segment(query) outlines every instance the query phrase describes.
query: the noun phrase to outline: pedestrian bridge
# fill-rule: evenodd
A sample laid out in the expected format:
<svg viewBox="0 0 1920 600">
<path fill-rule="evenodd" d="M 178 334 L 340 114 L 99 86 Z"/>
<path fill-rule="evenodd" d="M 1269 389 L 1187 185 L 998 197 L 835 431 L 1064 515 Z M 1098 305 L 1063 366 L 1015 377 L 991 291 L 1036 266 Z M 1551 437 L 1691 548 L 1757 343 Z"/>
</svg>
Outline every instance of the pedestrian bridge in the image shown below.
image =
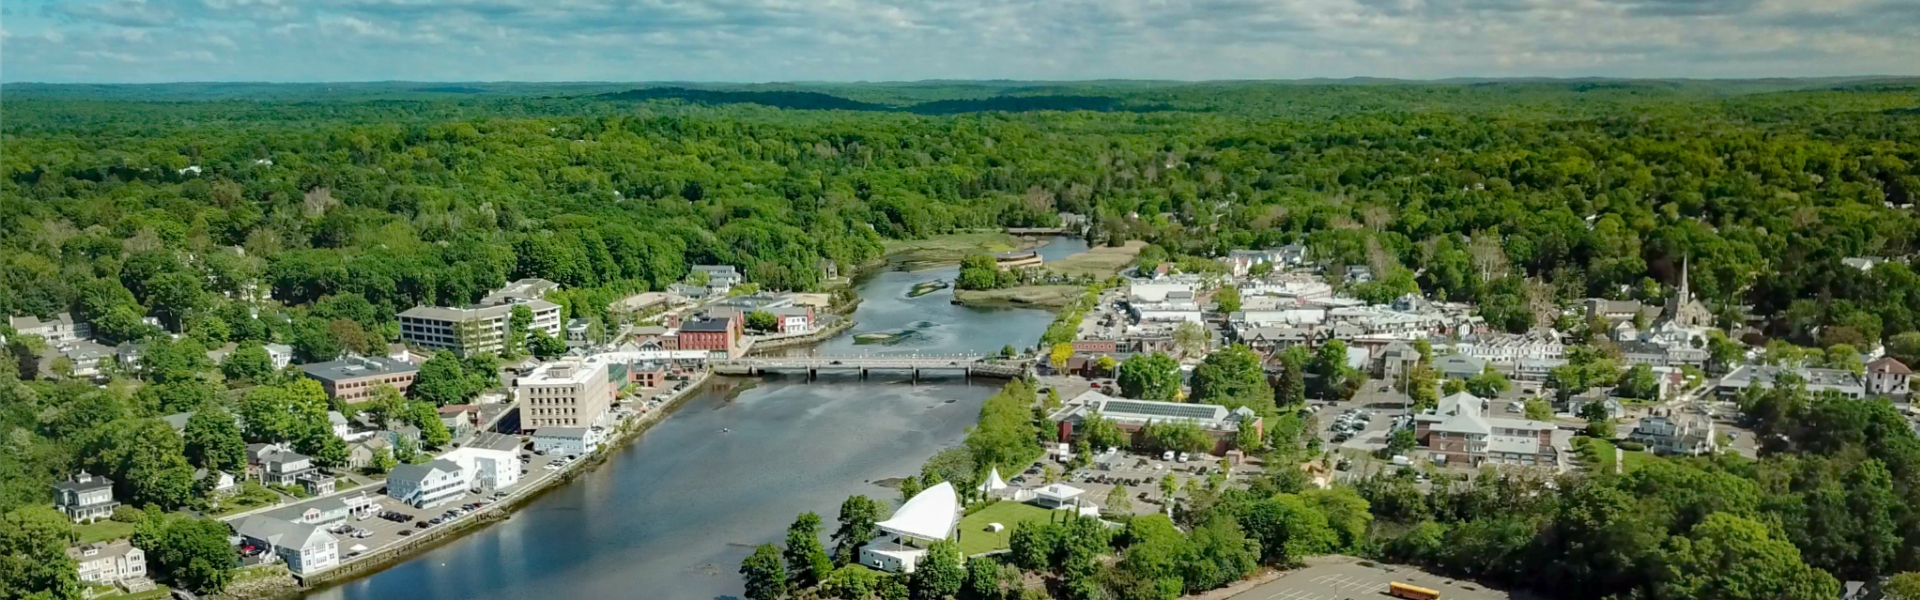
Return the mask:
<svg viewBox="0 0 1920 600">
<path fill-rule="evenodd" d="M 1024 364 L 1007 364 L 988 362 L 982 355 L 954 354 L 927 355 L 919 354 L 884 354 L 880 355 L 833 355 L 778 357 L 770 356 L 737 358 L 711 363 L 714 371 L 721 374 L 754 376 L 770 373 L 805 373 L 809 380 L 816 379 L 821 372 L 857 372 L 863 380 L 873 371 L 910 372 L 916 381 L 922 372 L 959 374 L 969 378 L 975 376 L 1005 378 L 1021 377 L 1026 371 Z"/>
</svg>

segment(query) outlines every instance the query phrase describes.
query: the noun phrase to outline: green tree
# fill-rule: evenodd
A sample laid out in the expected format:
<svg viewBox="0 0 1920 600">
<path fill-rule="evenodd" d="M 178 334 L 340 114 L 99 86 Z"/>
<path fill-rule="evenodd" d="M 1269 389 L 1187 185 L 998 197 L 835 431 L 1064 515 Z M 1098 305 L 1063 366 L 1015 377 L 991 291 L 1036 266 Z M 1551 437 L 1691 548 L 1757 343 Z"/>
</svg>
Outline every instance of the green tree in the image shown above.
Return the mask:
<svg viewBox="0 0 1920 600">
<path fill-rule="evenodd" d="M 957 543 L 947 540 L 933 542 L 916 565 L 909 582 L 909 588 L 915 600 L 942 600 L 958 594 L 967 576 L 962 564 L 962 557 Z"/>
<path fill-rule="evenodd" d="M 1104 508 L 1109 514 L 1120 515 L 1132 515 L 1132 506 L 1128 488 L 1123 484 L 1118 484 L 1109 492 Z"/>
<path fill-rule="evenodd" d="M 1237 287 L 1230 286 L 1224 286 L 1216 294 L 1214 298 L 1219 312 L 1224 313 L 1232 313 L 1241 311 L 1242 298 L 1240 292 Z"/>
<path fill-rule="evenodd" d="M 1223 514 L 1216 514 L 1205 521 L 1189 535 L 1189 543 L 1181 562 L 1180 577 L 1189 593 L 1213 589 L 1243 578 L 1257 567 L 1261 551 L 1260 544 L 1247 536 L 1233 519 Z"/>
<path fill-rule="evenodd" d="M 255 344 L 241 347 L 227 356 L 220 366 L 221 373 L 230 381 L 261 382 L 269 378 L 274 372 L 272 360 L 263 346 Z"/>
<path fill-rule="evenodd" d="M 238 565 L 238 558 L 226 540 L 230 530 L 220 521 L 170 514 L 151 513 L 136 529 L 132 543 L 146 551 L 151 569 L 170 585 L 202 594 L 217 593 L 232 580 L 233 571 Z"/>
<path fill-rule="evenodd" d="M 1306 403 L 1307 389 L 1305 378 L 1305 371 L 1311 359 L 1303 347 L 1295 346 L 1280 353 L 1282 370 L 1273 388 L 1277 407 L 1296 408 Z"/>
<path fill-rule="evenodd" d="M 787 531 L 786 546 L 783 554 L 788 573 L 786 578 L 797 588 L 811 587 L 825 580 L 833 569 L 832 561 L 828 557 L 820 542 L 820 517 L 816 513 L 806 512 L 798 516 Z"/>
<path fill-rule="evenodd" d="M 78 578 L 76 561 L 64 552 L 73 525 L 66 517 L 48 506 L 21 506 L 0 516 L 0 597 L 39 600 L 79 600 L 84 588 Z"/>
<path fill-rule="evenodd" d="M 1489 365 L 1480 373 L 1468 379 L 1465 383 L 1465 390 L 1483 398 L 1493 398 L 1511 389 L 1512 385 L 1506 376 Z"/>
<path fill-rule="evenodd" d="M 1616 388 L 1616 393 L 1622 397 L 1649 400 L 1657 400 L 1659 396 L 1659 389 L 1660 385 L 1656 375 L 1652 372 L 1651 367 L 1645 364 L 1636 364 L 1629 368 L 1621 377 Z"/>
<path fill-rule="evenodd" d="M 1073 347 L 1071 343 L 1059 343 L 1053 345 L 1050 350 L 1048 364 L 1057 372 L 1063 372 L 1067 369 L 1069 361 L 1074 353 Z"/>
<path fill-rule="evenodd" d="M 962 259 L 959 273 L 955 282 L 955 287 L 962 290 L 985 290 L 1001 288 L 1007 281 L 993 256 L 986 254 L 971 254 Z"/>
<path fill-rule="evenodd" d="M 786 570 L 782 564 L 780 548 L 772 544 L 764 544 L 759 546 L 742 562 L 739 571 L 745 581 L 745 599 L 750 600 L 777 600 L 784 597 L 788 593 L 789 587 Z"/>
<path fill-rule="evenodd" d="M 1225 349 L 1208 355 L 1192 373 L 1193 402 L 1220 405 L 1232 409 L 1242 407 L 1252 408 L 1257 414 L 1270 414 L 1275 411 L 1274 392 L 1267 381 L 1261 358 L 1244 345 L 1236 344 Z"/>
<path fill-rule="evenodd" d="M 1080 436 L 1085 446 L 1093 449 L 1120 448 L 1129 446 L 1129 436 L 1110 419 L 1106 418 L 1097 411 L 1092 411 L 1080 420 Z"/>
<path fill-rule="evenodd" d="M 1204 327 L 1198 323 L 1190 322 L 1183 322 L 1176 326 L 1173 332 L 1174 347 L 1181 357 L 1189 357 L 1206 354 L 1211 344 L 1210 335 Z"/>
<path fill-rule="evenodd" d="M 509 357 L 515 357 L 520 356 L 525 346 L 527 338 L 533 319 L 531 308 L 523 304 L 516 304 L 510 310 L 508 325 L 502 344 L 502 354 Z"/>
<path fill-rule="evenodd" d="M 1173 400 L 1179 391 L 1180 384 L 1179 365 L 1172 357 L 1158 351 L 1150 354 L 1136 354 L 1119 365 L 1117 382 L 1123 395 L 1130 398 L 1163 401 Z"/>
<path fill-rule="evenodd" d="M 246 467 L 245 444 L 241 432 L 232 414 L 217 405 L 210 404 L 201 407 L 190 416 L 182 434 L 184 450 L 190 464 L 203 469 L 232 473 L 240 472 Z"/>
<path fill-rule="evenodd" d="M 852 562 L 857 555 L 858 548 L 872 539 L 878 532 L 875 523 L 880 517 L 880 507 L 877 502 L 864 495 L 854 495 L 846 499 L 840 507 L 837 528 L 831 537 L 835 546 L 834 554 L 837 561 L 841 564 Z"/>
<path fill-rule="evenodd" d="M 1579 416 L 1587 421 L 1586 435 L 1602 439 L 1610 439 L 1614 437 L 1615 433 L 1614 423 L 1604 402 L 1595 401 L 1582 404 Z"/>
<path fill-rule="evenodd" d="M 412 397 L 438 406 L 463 403 L 477 394 L 459 358 L 447 351 L 440 351 L 422 365 L 409 391 Z"/>
<path fill-rule="evenodd" d="M 821 585 L 821 592 L 828 597 L 846 599 L 865 600 L 877 593 L 880 583 L 881 574 L 867 567 L 855 564 L 842 566 L 835 570 Z"/>
<path fill-rule="evenodd" d="M 552 360 L 564 355 L 568 350 L 565 340 L 558 337 L 548 335 L 545 330 L 534 330 L 528 342 L 528 349 L 535 356 L 542 360 Z"/>
<path fill-rule="evenodd" d="M 1920 600 L 1920 572 L 1907 572 L 1892 576 L 1883 588 L 1887 600 Z"/>
<path fill-rule="evenodd" d="M 1535 397 L 1527 399 L 1524 406 L 1526 418 L 1538 421 L 1551 421 L 1555 418 L 1551 404 L 1543 398 Z"/>
<path fill-rule="evenodd" d="M 1761 522 L 1729 514 L 1717 513 L 1709 516 L 1684 537 L 1672 537 L 1662 555 L 1664 574 L 1671 598 L 1713 598 L 1729 600 L 1770 600 L 1780 598 L 1833 598 L 1839 595 L 1839 585 L 1833 576 L 1802 563 L 1799 551 L 1786 541 L 1775 538 Z"/>
<path fill-rule="evenodd" d="M 763 310 L 754 310 L 747 313 L 745 317 L 745 323 L 746 327 L 752 330 L 766 332 L 772 332 L 779 328 L 779 318 L 770 312 Z"/>
<path fill-rule="evenodd" d="M 398 464 L 393 452 L 387 448 L 378 448 L 373 450 L 366 470 L 370 473 L 377 474 L 387 473 Z"/>
<path fill-rule="evenodd" d="M 1314 354 L 1307 372 L 1315 376 L 1314 387 L 1318 396 L 1324 399 L 1343 400 L 1351 398 L 1364 383 L 1364 376 L 1347 363 L 1348 349 L 1342 340 L 1326 340 Z"/>
</svg>

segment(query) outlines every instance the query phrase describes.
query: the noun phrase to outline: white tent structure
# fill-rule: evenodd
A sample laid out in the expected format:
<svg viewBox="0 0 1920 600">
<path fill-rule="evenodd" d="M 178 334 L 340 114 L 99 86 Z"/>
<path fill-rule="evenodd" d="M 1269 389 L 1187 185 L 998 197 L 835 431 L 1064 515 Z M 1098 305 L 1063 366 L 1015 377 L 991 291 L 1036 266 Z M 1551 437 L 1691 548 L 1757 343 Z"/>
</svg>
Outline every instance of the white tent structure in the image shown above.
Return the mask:
<svg viewBox="0 0 1920 600">
<path fill-rule="evenodd" d="M 1077 498 L 1084 494 L 1084 490 L 1063 484 L 1053 483 L 1034 491 L 1034 497 L 1040 504 L 1054 508 L 1065 508 L 1077 505 Z"/>
<path fill-rule="evenodd" d="M 860 563 L 875 569 L 894 572 L 911 573 L 918 561 L 926 553 L 926 546 L 935 541 L 948 539 L 954 534 L 961 512 L 957 494 L 950 483 L 942 482 L 917 494 L 897 510 L 891 518 L 874 524 L 881 533 L 860 549 Z"/>
<path fill-rule="evenodd" d="M 991 496 L 1008 488 L 1008 484 L 1003 480 L 995 467 L 990 472 L 989 476 L 985 482 L 980 485 L 977 489 L 985 495 Z"/>
</svg>

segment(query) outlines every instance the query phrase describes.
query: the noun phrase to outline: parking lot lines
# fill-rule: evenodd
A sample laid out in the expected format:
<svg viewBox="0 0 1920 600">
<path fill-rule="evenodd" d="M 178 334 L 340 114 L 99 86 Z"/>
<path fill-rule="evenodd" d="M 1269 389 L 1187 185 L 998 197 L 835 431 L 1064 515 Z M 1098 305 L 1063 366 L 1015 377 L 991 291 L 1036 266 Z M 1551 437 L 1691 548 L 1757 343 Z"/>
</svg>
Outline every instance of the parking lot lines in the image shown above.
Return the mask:
<svg viewBox="0 0 1920 600">
<path fill-rule="evenodd" d="M 1387 584 L 1376 579 L 1352 576 L 1341 574 L 1331 574 L 1317 577 L 1311 580 L 1315 583 L 1341 590 L 1359 593 L 1383 592 L 1388 588 Z"/>
</svg>

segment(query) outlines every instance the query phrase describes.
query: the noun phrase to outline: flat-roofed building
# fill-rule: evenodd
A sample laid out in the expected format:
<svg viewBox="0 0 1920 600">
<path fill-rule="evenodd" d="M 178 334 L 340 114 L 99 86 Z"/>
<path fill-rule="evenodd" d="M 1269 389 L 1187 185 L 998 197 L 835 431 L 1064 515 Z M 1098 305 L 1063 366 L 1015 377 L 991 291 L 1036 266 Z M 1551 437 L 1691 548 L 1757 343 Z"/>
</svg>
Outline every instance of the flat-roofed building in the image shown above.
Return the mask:
<svg viewBox="0 0 1920 600">
<path fill-rule="evenodd" d="M 1213 454 L 1223 454 L 1232 449 L 1236 435 L 1243 428 L 1253 428 L 1257 434 L 1264 436 L 1262 419 L 1253 411 L 1244 407 L 1230 410 L 1225 406 L 1113 398 L 1097 391 L 1089 390 L 1068 401 L 1065 406 L 1049 416 L 1049 420 L 1057 424 L 1059 442 L 1070 442 L 1076 434 L 1076 429 L 1095 413 L 1131 435 L 1138 435 L 1150 423 L 1188 422 L 1197 426 L 1214 440 Z"/>
<path fill-rule="evenodd" d="M 514 391 L 523 429 L 536 430 L 549 427 L 587 427 L 595 425 L 600 417 L 608 410 L 618 388 L 611 384 L 607 358 L 597 356 L 566 359 L 543 365 L 515 381 Z"/>
<path fill-rule="evenodd" d="M 512 282 L 482 298 L 478 305 L 483 306 L 494 306 L 511 304 L 536 300 L 543 300 L 547 293 L 560 289 L 560 284 L 549 280 L 538 278 L 524 278 Z"/>
<path fill-rule="evenodd" d="M 400 313 L 401 337 L 405 343 L 433 350 L 448 350 L 462 357 L 483 353 L 498 352 L 502 349 L 514 307 L 525 305 L 532 313 L 533 320 L 528 327 L 528 332 L 541 331 L 552 337 L 562 337 L 561 306 L 540 299 L 516 300 L 505 304 L 462 308 L 419 306 Z"/>
<path fill-rule="evenodd" d="M 678 348 L 684 350 L 704 350 L 716 353 L 724 353 L 730 356 L 736 351 L 738 341 L 741 336 L 741 319 L 721 317 L 684 323 L 680 328 L 678 336 Z"/>
<path fill-rule="evenodd" d="M 330 398 L 338 399 L 348 403 L 362 402 L 370 399 L 378 385 L 386 384 L 403 393 L 409 389 L 418 373 L 418 367 L 410 363 L 385 357 L 351 357 L 340 360 L 302 365 L 301 369 L 306 376 L 319 382 Z"/>
<path fill-rule="evenodd" d="M 1744 365 L 1722 378 L 1716 390 L 1722 398 L 1733 398 L 1748 387 L 1758 386 L 1771 388 L 1783 375 L 1797 378 L 1804 383 L 1806 390 L 1811 393 L 1830 391 L 1849 398 L 1863 398 L 1867 391 L 1860 378 L 1850 371 L 1833 369 L 1809 368 L 1793 368 L 1765 365 Z"/>
</svg>

